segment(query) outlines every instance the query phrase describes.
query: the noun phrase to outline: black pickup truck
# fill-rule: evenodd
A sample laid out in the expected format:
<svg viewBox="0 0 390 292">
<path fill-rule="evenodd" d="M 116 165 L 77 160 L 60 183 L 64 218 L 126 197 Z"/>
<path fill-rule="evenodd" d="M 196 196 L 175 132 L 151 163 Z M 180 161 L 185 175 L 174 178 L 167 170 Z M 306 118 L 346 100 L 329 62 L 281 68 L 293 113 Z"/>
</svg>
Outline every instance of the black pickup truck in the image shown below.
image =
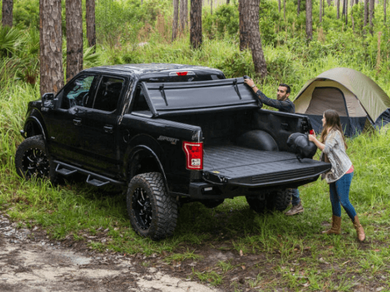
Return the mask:
<svg viewBox="0 0 390 292">
<path fill-rule="evenodd" d="M 205 67 L 173 64 L 135 64 L 97 67 L 82 71 L 67 84 L 55 95 L 51 93 L 44 94 L 40 100 L 30 102 L 24 127 L 21 133 L 25 139 L 18 147 L 15 158 L 17 173 L 27 179 L 32 177 L 45 178 L 55 181 L 58 176 L 85 175 L 87 183 L 97 187 L 112 184 L 123 186 L 126 190 L 126 201 L 131 224 L 136 232 L 156 240 L 172 235 L 176 225 L 178 208 L 182 203 L 198 201 L 211 208 L 220 204 L 227 198 L 245 196 L 250 207 L 260 213 L 266 208 L 283 210 L 290 204 L 290 189 L 315 181 L 320 174 L 330 169 L 330 164 L 311 159 L 315 151 L 305 157 L 297 157 L 296 149 L 286 143 L 292 133 L 308 133 L 311 129 L 310 120 L 305 116 L 261 109 L 261 103 L 241 78 L 227 79 L 220 70 Z"/>
</svg>

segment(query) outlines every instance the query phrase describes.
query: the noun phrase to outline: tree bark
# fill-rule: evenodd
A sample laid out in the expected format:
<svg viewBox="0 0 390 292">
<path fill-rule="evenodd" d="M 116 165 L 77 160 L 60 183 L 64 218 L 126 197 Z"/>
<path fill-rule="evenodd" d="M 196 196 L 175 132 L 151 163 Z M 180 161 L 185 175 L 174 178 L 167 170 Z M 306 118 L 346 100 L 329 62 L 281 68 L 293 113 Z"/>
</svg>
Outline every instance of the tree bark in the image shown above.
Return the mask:
<svg viewBox="0 0 390 292">
<path fill-rule="evenodd" d="M 347 26 L 348 22 L 348 0 L 344 0 L 345 12 L 345 23 Z"/>
<path fill-rule="evenodd" d="M 284 21 L 286 21 L 286 0 L 283 0 L 283 4 L 284 16 Z"/>
<path fill-rule="evenodd" d="M 173 15 L 172 32 L 172 42 L 176 39 L 178 31 L 178 26 L 179 8 L 179 0 L 173 0 L 173 9 L 174 7 Z"/>
<path fill-rule="evenodd" d="M 13 0 L 3 0 L 2 7 L 2 23 L 3 27 L 7 26 L 12 27 L 13 25 Z"/>
<path fill-rule="evenodd" d="M 327 0 L 328 7 L 331 6 L 332 2 L 332 0 Z"/>
<path fill-rule="evenodd" d="M 375 0 L 369 0 L 369 19 L 370 33 L 373 34 L 373 22 L 375 6 Z"/>
<path fill-rule="evenodd" d="M 48 92 L 58 92 L 63 86 L 64 82 L 64 78 L 62 62 L 62 29 L 61 4 L 61 0 L 40 0 L 40 89 L 41 95 Z"/>
<path fill-rule="evenodd" d="M 184 33 L 187 27 L 188 19 L 188 0 L 181 0 L 180 3 L 180 7 L 179 11 L 180 15 L 180 31 Z"/>
<path fill-rule="evenodd" d="M 298 0 L 297 3 L 297 16 L 299 16 L 300 12 L 300 10 L 301 0 Z"/>
<path fill-rule="evenodd" d="M 230 0 L 227 0 L 226 4 L 228 5 L 230 2 Z"/>
<path fill-rule="evenodd" d="M 281 11 L 281 0 L 278 0 L 278 10 L 280 14 Z"/>
<path fill-rule="evenodd" d="M 322 14 L 323 4 L 322 0 L 320 0 L 319 3 L 319 21 L 321 24 L 322 20 Z"/>
<path fill-rule="evenodd" d="M 366 27 L 368 23 L 368 12 L 369 0 L 364 0 L 364 15 L 363 26 Z"/>
<path fill-rule="evenodd" d="M 95 0 L 86 0 L 86 30 L 88 42 L 88 46 L 91 47 L 96 45 L 96 36 L 95 17 Z"/>
<path fill-rule="evenodd" d="M 266 63 L 262 47 L 261 38 L 259 28 L 259 10 L 260 0 L 249 0 L 248 11 L 249 14 L 248 17 L 249 22 L 248 25 L 250 37 L 250 46 L 252 53 L 252 57 L 254 65 L 255 71 L 262 79 L 267 75 Z"/>
<path fill-rule="evenodd" d="M 306 0 L 306 34 L 307 42 L 309 43 L 312 39 L 313 32 L 312 19 L 312 0 Z"/>
<path fill-rule="evenodd" d="M 240 42 L 240 51 L 242 51 L 250 47 L 249 25 L 249 13 L 248 9 L 249 5 L 249 0 L 239 0 L 239 22 Z"/>
<path fill-rule="evenodd" d="M 337 19 L 340 19 L 340 1 L 342 0 L 336 0 L 337 2 L 336 7 L 337 5 Z"/>
<path fill-rule="evenodd" d="M 82 17 L 82 0 L 66 0 L 66 29 L 67 51 L 67 55 L 66 78 L 67 82 L 83 69 L 83 33 L 82 24 L 83 26 Z"/>
<path fill-rule="evenodd" d="M 196 49 L 201 47 L 202 43 L 202 0 L 191 0 L 190 19 L 190 41 L 192 48 Z"/>
</svg>

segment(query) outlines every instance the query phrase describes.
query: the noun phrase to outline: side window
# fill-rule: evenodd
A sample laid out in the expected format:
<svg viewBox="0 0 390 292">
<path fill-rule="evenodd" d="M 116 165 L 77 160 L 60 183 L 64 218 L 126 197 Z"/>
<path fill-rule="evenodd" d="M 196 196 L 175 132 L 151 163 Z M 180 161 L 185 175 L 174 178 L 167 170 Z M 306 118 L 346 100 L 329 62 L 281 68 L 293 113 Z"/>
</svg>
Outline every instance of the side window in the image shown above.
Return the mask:
<svg viewBox="0 0 390 292">
<path fill-rule="evenodd" d="M 146 112 L 150 113 L 151 112 L 148 105 L 144 95 L 143 90 L 140 86 L 138 86 L 136 91 L 134 103 L 132 109 L 133 112 Z"/>
<path fill-rule="evenodd" d="M 123 87 L 124 81 L 125 80 L 121 79 L 110 77 L 103 77 L 98 89 L 93 107 L 93 108 L 106 111 L 112 111 L 116 109 L 119 98 Z"/>
<path fill-rule="evenodd" d="M 91 99 L 90 94 L 90 90 L 93 82 L 96 76 L 80 76 L 67 85 L 64 91 L 64 95 L 63 95 L 61 108 L 67 109 L 76 106 L 76 105 L 81 106 L 87 106 L 89 99 Z"/>
</svg>

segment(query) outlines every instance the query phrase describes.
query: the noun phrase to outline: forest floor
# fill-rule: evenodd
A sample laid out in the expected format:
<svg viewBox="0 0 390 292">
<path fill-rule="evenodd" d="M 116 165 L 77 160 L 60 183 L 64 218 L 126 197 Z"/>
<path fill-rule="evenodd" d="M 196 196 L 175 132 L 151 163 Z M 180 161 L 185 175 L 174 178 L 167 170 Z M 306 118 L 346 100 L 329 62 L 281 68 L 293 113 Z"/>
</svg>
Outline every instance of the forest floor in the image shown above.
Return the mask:
<svg viewBox="0 0 390 292">
<path fill-rule="evenodd" d="M 219 290 L 195 282 L 190 279 L 186 279 L 169 275 L 171 270 L 166 263 L 156 256 L 151 257 L 155 264 L 150 266 L 145 263 L 146 258 L 140 255 L 127 256 L 112 252 L 99 253 L 88 248 L 85 242 L 75 241 L 68 239 L 61 241 L 54 241 L 49 239 L 45 231 L 37 227 L 31 229 L 17 229 L 15 224 L 8 219 L 6 214 L 0 214 L 0 291 L 16 292 L 21 291 L 128 291 L 195 292 L 211 292 Z"/>
<path fill-rule="evenodd" d="M 238 252 L 231 246 L 223 246 L 217 242 L 213 245 L 183 246 L 182 249 L 196 249 L 196 254 L 201 256 L 202 260 L 186 259 L 182 261 L 167 260 L 167 255 L 164 251 L 161 255 L 153 254 L 147 257 L 141 254 L 128 255 L 111 251 L 99 252 L 90 248 L 87 240 L 75 241 L 71 236 L 60 241 L 51 240 L 45 231 L 37 226 L 30 229 L 17 227 L 17 223 L 13 223 L 6 213 L 0 213 L 0 291 L 125 291 L 198 292 L 237 291 L 295 291 L 286 287 L 281 273 L 276 273 L 276 266 L 269 260 L 269 256 L 276 257 L 281 255 L 264 253 L 250 254 L 245 254 Z M 356 272 L 355 282 L 348 291 L 387 291 L 380 278 L 372 277 L 366 278 Z M 338 269 L 343 270 L 341 266 L 332 271 L 329 264 L 325 260 L 319 259 L 322 264 L 319 273 L 331 272 L 330 281 L 337 282 Z M 288 270 L 292 273 L 298 273 L 300 269 L 304 269 L 307 264 L 294 261 L 297 266 Z M 302 258 L 310 258 L 310 247 L 301 252 Z M 302 276 L 306 280 L 301 286 L 301 290 L 308 290 L 309 280 Z M 104 232 L 99 237 L 93 236 L 93 240 L 104 240 Z M 220 267 L 220 262 L 229 263 L 228 267 Z M 224 271 L 222 278 L 218 272 L 219 267 Z"/>
</svg>

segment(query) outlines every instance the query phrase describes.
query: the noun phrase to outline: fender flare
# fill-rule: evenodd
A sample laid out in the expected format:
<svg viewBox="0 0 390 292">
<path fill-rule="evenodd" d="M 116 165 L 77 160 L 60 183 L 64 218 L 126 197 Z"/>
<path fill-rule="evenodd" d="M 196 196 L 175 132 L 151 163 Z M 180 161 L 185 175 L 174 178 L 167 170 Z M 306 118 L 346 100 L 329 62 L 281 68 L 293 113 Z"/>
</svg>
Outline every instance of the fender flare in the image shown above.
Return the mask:
<svg viewBox="0 0 390 292">
<path fill-rule="evenodd" d="M 28 117 L 24 125 L 24 135 L 22 135 L 26 138 L 28 137 L 27 134 L 28 126 L 31 124 L 38 126 L 43 137 L 44 141 L 47 141 L 47 137 L 45 129 L 42 124 L 40 120 L 36 117 L 35 116 L 32 116 Z"/>
<path fill-rule="evenodd" d="M 159 170 L 161 173 L 163 177 L 164 183 L 165 186 L 167 191 L 169 192 L 167 177 L 166 176 L 163 165 L 162 165 L 161 161 L 155 152 L 149 147 L 145 145 L 137 145 L 137 146 L 133 148 L 127 153 L 126 154 L 126 158 L 125 160 L 126 162 L 124 166 L 125 171 L 127 172 L 131 164 L 131 161 L 133 161 L 136 154 L 140 152 L 145 152 L 151 155 L 157 163 Z M 129 178 L 130 180 L 130 176 L 126 176 Z"/>
</svg>

